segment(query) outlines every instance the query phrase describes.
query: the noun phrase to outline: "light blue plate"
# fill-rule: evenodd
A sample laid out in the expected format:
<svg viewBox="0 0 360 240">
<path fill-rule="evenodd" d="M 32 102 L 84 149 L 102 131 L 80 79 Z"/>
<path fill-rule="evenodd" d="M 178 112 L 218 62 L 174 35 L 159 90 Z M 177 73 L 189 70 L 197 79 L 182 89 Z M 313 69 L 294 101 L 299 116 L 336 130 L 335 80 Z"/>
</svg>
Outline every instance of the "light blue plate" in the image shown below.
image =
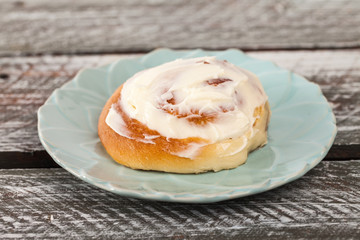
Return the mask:
<svg viewBox="0 0 360 240">
<path fill-rule="evenodd" d="M 328 103 L 322 94 L 319 87 L 300 76 L 278 67 L 271 62 L 254 59 L 240 51 L 232 49 L 224 51 L 174 51 L 167 49 L 159 49 L 140 58 L 120 60 L 110 65 L 80 71 L 74 79 L 55 91 L 38 111 L 38 129 L 41 142 L 53 159 L 66 170 L 83 180 L 101 188 L 124 196 L 165 201 L 199 203 L 214 202 L 241 197 L 269 190 L 299 178 L 319 163 L 329 150 L 336 134 L 335 118 Z M 226 170 L 215 173 L 211 172 L 197 175 L 185 174 L 186 175 L 157 172 L 132 170 L 116 163 L 111 159 L 102 146 L 97 134 L 98 117 L 105 103 L 117 87 L 138 71 L 148 68 L 179 58 L 192 58 L 202 56 L 215 56 L 220 59 L 225 59 L 256 74 L 260 79 L 268 95 L 272 113 L 269 129 L 269 141 L 266 146 L 250 154 L 246 164 L 232 170 Z"/>
</svg>

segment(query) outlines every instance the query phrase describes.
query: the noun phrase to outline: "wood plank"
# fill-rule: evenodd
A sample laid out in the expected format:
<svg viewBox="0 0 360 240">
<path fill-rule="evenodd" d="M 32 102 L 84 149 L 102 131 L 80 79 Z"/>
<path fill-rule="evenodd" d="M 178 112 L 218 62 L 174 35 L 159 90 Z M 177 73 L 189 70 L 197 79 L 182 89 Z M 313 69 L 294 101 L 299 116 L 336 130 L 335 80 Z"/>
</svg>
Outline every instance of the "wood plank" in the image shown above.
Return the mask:
<svg viewBox="0 0 360 240">
<path fill-rule="evenodd" d="M 192 48 L 199 47 L 211 49 L 218 49 L 232 47 L 248 49 L 336 48 L 360 47 L 360 33 L 359 29 L 360 21 L 360 2 L 356 0 L 315 0 L 307 1 L 285 0 L 263 1 L 259 0 L 251 1 L 222 0 L 209 2 L 205 0 L 190 1 L 140 0 L 133 1 L 123 0 L 119 1 L 107 0 L 66 0 L 62 1 L 44 0 L 31 1 L 27 0 L 18 1 L 4 0 L 0 2 L 0 54 L 9 55 L 20 53 L 102 53 L 146 51 L 159 47 L 182 48 Z"/>
<path fill-rule="evenodd" d="M 75 55 L 71 56 L 63 55 L 56 56 L 47 55 L 34 57 L 0 57 L 0 152 L 13 152 L 14 155 L 6 153 L 1 156 L 2 167 L 11 166 L 30 166 L 22 161 L 27 159 L 20 156 L 15 152 L 31 152 L 43 150 L 37 135 L 37 121 L 36 112 L 53 90 L 71 79 L 79 69 L 104 64 L 123 57 L 130 57 L 135 55 Z M 271 60 L 278 64 L 299 74 L 320 85 L 325 95 L 332 105 L 338 122 L 339 131 L 335 141 L 335 147 L 329 153 L 328 159 L 351 159 L 360 158 L 359 154 L 360 134 L 359 128 L 360 124 L 360 96 L 359 91 L 360 87 L 358 79 L 360 79 L 360 50 L 340 50 L 334 51 L 322 50 L 320 51 L 274 51 L 248 52 L 251 56 L 262 59 Z M 42 162 L 34 163 L 34 167 L 44 166 Z"/>
<path fill-rule="evenodd" d="M 39 150 L 43 150 L 37 135 L 37 110 L 45 101 L 54 89 L 59 87 L 74 77 L 77 72 L 82 68 L 98 65 L 103 65 L 107 63 L 123 57 L 127 57 L 127 55 L 103 55 L 98 55 L 94 56 L 55 56 L 0 58 L 0 73 L 2 77 L 0 81 L 0 152 L 22 151 L 29 152 Z"/>
<path fill-rule="evenodd" d="M 60 238 L 102 238 L 143 239 L 168 237 L 180 239 L 202 239 L 206 237 L 210 239 L 228 238 L 241 239 L 280 239 L 356 239 L 360 233 L 360 193 L 359 174 L 360 161 L 335 162 L 322 162 L 301 179 L 274 190 L 253 196 L 212 204 L 185 204 L 157 202 L 125 198 L 94 187 L 74 177 L 62 169 L 32 169 L 0 170 L 0 235 L 5 238 L 37 239 Z"/>
</svg>

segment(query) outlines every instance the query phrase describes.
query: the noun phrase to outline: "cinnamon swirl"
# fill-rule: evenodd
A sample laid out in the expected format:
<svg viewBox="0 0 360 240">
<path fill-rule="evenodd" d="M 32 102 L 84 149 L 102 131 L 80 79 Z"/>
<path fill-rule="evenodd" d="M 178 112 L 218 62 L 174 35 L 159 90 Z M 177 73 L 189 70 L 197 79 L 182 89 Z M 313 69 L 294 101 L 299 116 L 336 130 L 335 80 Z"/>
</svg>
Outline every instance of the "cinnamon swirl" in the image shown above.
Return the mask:
<svg viewBox="0 0 360 240">
<path fill-rule="evenodd" d="M 225 60 L 217 60 L 214 56 L 189 59 L 180 59 L 137 73 L 116 90 L 104 107 L 99 119 L 98 130 L 99 136 L 105 148 L 114 160 L 121 164 L 134 169 L 153 170 L 180 173 L 196 173 L 234 168 L 244 163 L 249 152 L 267 143 L 267 126 L 269 121 L 270 113 L 267 97 L 259 80 L 254 74 L 244 69 L 239 68 Z"/>
</svg>

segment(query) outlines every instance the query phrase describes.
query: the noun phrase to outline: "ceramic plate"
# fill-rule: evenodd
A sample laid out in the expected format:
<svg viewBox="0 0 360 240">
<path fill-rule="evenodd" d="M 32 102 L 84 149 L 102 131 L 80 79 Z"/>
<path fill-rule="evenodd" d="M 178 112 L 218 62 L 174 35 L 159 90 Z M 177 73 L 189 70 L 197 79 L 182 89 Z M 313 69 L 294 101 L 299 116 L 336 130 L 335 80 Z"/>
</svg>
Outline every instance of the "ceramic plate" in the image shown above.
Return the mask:
<svg viewBox="0 0 360 240">
<path fill-rule="evenodd" d="M 232 49 L 224 51 L 174 51 L 167 49 L 159 49 L 140 58 L 120 60 L 110 65 L 80 71 L 74 79 L 55 91 L 38 111 L 38 129 L 41 142 L 53 159 L 65 169 L 79 178 L 103 189 L 125 196 L 147 199 L 167 201 L 200 203 L 220 201 L 249 195 L 272 189 L 299 178 L 319 163 L 329 150 L 336 134 L 335 118 L 327 101 L 321 92 L 319 86 L 308 81 L 302 77 L 279 67 L 270 62 L 252 58 L 240 51 Z M 250 154 L 247 163 L 235 169 L 192 175 L 133 170 L 118 164 L 113 161 L 103 148 L 97 134 L 98 117 L 105 103 L 116 88 L 137 72 L 178 58 L 192 58 L 202 56 L 215 56 L 220 59 L 225 59 L 232 63 L 255 73 L 260 79 L 269 98 L 272 114 L 269 129 L 269 140 L 266 146 Z"/>
</svg>

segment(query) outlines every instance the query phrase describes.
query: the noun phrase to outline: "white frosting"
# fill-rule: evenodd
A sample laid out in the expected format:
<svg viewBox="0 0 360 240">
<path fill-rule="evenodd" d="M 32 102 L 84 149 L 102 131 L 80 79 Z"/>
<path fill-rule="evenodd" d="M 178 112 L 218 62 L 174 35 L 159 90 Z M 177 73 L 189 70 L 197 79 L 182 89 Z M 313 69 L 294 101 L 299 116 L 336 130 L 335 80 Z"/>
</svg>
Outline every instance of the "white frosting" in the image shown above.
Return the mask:
<svg viewBox="0 0 360 240">
<path fill-rule="evenodd" d="M 253 74 L 230 63 L 210 57 L 202 57 L 190 59 L 180 59 L 137 73 L 124 84 L 119 101 L 122 110 L 131 118 L 138 120 L 152 130 L 156 130 L 161 135 L 168 138 L 183 139 L 191 137 L 198 137 L 207 140 L 210 144 L 226 139 L 239 137 L 251 128 L 254 121 L 253 113 L 255 108 L 265 103 L 267 97 L 258 78 Z M 106 119 L 106 123 L 115 131 L 122 136 L 129 137 L 128 133 L 121 116 L 112 106 Z M 196 124 L 192 119 L 202 116 L 213 116 L 203 124 Z M 145 135 L 144 140 L 148 141 L 159 136 L 151 136 Z"/>
</svg>

